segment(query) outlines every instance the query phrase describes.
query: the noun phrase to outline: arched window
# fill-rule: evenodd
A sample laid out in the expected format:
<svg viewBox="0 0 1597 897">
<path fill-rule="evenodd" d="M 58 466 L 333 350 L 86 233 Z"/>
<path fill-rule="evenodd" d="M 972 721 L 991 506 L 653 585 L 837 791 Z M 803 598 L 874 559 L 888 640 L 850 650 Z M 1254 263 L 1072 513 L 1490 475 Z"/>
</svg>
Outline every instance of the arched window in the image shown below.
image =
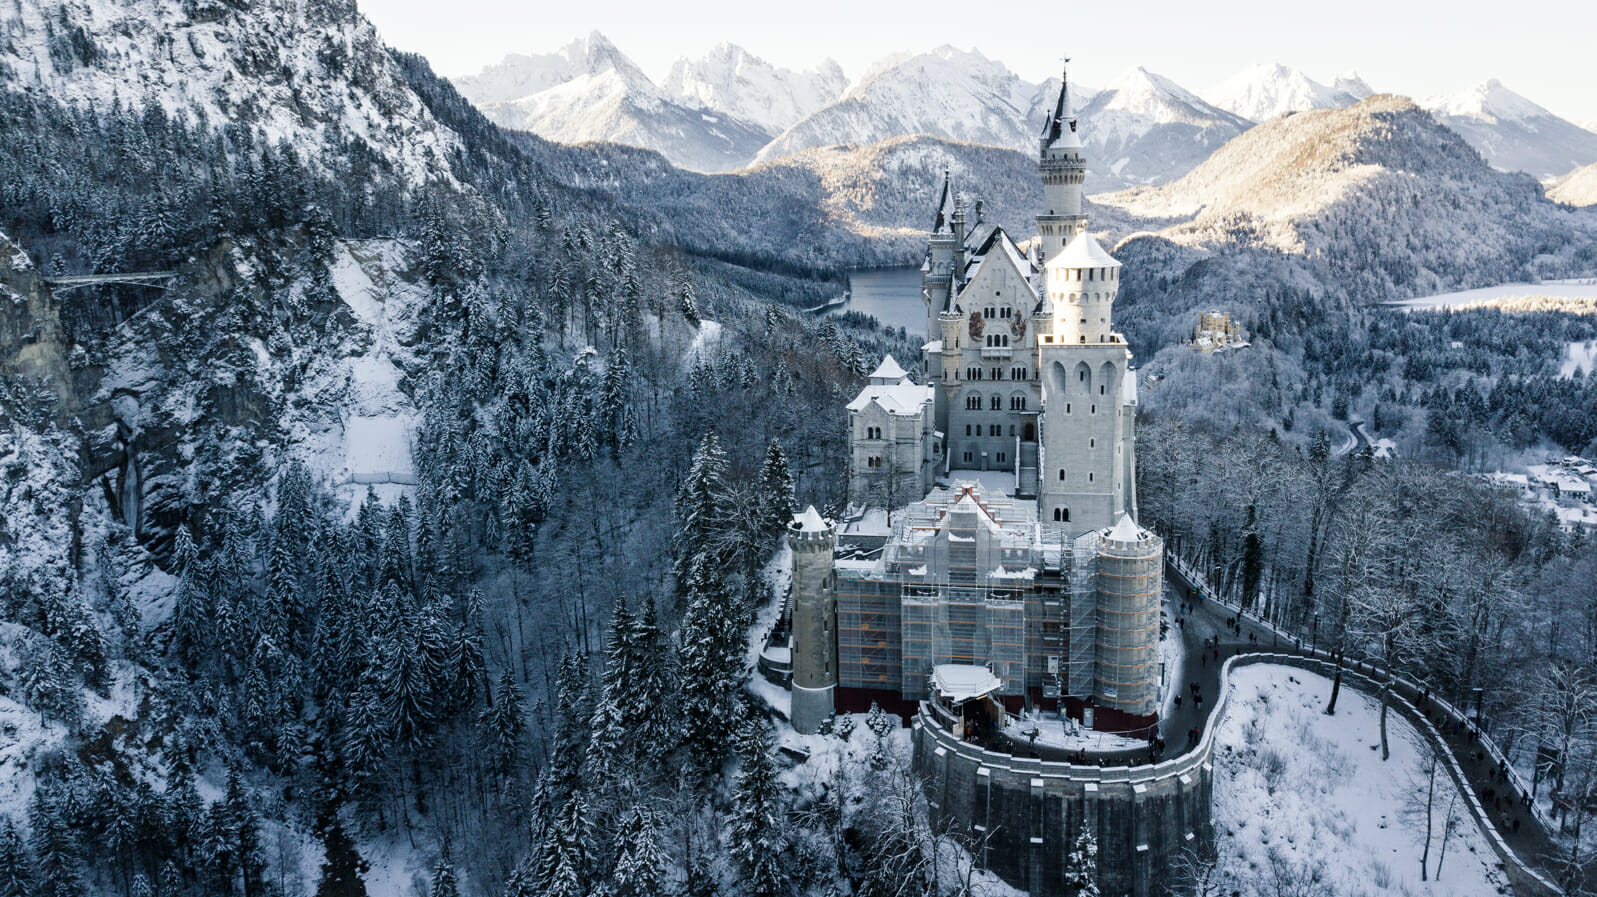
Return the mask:
<svg viewBox="0 0 1597 897">
<path fill-rule="evenodd" d="M 1062 468 L 1058 470 L 1058 480 L 1064 481 L 1066 477 L 1066 471 Z"/>
<path fill-rule="evenodd" d="M 1001 425 L 994 424 L 989 426 L 989 436 L 998 436 L 1002 435 L 1001 430 Z"/>
<path fill-rule="evenodd" d="M 1002 401 L 1001 396 L 995 395 L 990 397 L 989 406 L 991 410 L 1001 410 L 1002 406 Z"/>
<path fill-rule="evenodd" d="M 1053 512 L 1053 518 L 1054 522 L 1061 522 L 1061 512 L 1059 508 L 1055 508 Z"/>
<path fill-rule="evenodd" d="M 1070 518 L 1070 513 L 1067 507 L 1062 510 L 1062 514 L 1063 522 L 1069 522 Z"/>
</svg>

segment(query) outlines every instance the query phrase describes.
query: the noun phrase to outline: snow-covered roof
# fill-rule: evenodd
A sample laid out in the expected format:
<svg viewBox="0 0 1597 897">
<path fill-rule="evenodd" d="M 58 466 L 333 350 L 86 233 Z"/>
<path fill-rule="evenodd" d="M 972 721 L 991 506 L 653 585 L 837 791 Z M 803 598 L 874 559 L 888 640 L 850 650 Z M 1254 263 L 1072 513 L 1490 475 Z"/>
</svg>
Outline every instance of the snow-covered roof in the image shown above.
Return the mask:
<svg viewBox="0 0 1597 897">
<path fill-rule="evenodd" d="M 882 385 L 895 384 L 906 377 L 908 373 L 896 361 L 891 354 L 887 354 L 875 370 L 868 376 L 868 380 L 873 383 L 880 381 Z"/>
<path fill-rule="evenodd" d="M 1090 233 L 1083 231 L 1075 236 L 1058 255 L 1047 263 L 1047 269 L 1052 270 L 1060 268 L 1069 269 L 1108 267 L 1118 268 L 1122 265 L 1106 251 Z"/>
<path fill-rule="evenodd" d="M 905 378 L 892 385 L 872 383 L 866 386 L 856 398 L 847 407 L 850 412 L 862 411 L 874 403 L 889 413 L 897 415 L 918 415 L 925 403 L 933 401 L 933 387 L 917 385 Z"/>
<path fill-rule="evenodd" d="M 826 522 L 811 504 L 803 513 L 794 516 L 794 523 L 801 532 L 821 533 L 826 531 L 827 527 Z"/>
<path fill-rule="evenodd" d="M 1123 514 L 1119 521 L 1106 535 L 1109 540 L 1121 542 L 1137 542 L 1142 538 L 1145 531 L 1135 522 L 1129 514 Z"/>
<path fill-rule="evenodd" d="M 938 694 L 956 704 L 993 693 L 1002 687 L 1002 681 L 984 666 L 957 664 L 941 664 L 933 667 L 932 682 Z"/>
<path fill-rule="evenodd" d="M 932 353 L 940 353 L 943 349 L 943 341 L 939 339 L 925 343 L 922 347 L 923 352 Z"/>
</svg>

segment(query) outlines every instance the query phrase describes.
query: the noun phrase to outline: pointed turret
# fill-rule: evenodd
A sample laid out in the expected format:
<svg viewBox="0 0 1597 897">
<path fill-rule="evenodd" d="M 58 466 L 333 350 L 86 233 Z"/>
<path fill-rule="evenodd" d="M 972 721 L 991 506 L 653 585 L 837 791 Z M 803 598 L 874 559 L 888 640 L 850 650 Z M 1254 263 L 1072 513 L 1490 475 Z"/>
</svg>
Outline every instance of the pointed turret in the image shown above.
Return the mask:
<svg viewBox="0 0 1597 897">
<path fill-rule="evenodd" d="M 949 171 L 945 168 L 945 175 L 932 231 L 934 235 L 941 233 L 947 224 L 947 213 L 950 199 L 951 187 Z"/>
<path fill-rule="evenodd" d="M 1054 111 L 1045 124 L 1040 140 L 1039 170 L 1044 186 L 1044 213 L 1037 217 L 1041 253 L 1044 260 L 1054 257 L 1074 237 L 1086 229 L 1086 217 L 1083 213 L 1081 197 L 1086 168 L 1078 126 L 1070 95 L 1067 70 L 1062 75 L 1060 92 Z"/>
<path fill-rule="evenodd" d="M 1062 144 L 1080 149 L 1081 143 L 1077 129 L 1078 123 L 1074 112 L 1068 84 L 1068 71 L 1062 74 L 1061 88 L 1054 112 L 1046 122 L 1041 137 L 1041 151 L 1045 152 L 1056 145 Z"/>
</svg>

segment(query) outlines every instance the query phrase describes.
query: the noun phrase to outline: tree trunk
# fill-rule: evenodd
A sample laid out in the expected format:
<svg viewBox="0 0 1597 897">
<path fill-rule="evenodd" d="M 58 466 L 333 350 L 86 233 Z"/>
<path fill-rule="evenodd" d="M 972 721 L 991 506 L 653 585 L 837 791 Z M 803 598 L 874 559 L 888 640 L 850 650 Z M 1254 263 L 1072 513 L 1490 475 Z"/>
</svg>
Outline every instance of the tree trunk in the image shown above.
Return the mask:
<svg viewBox="0 0 1597 897">
<path fill-rule="evenodd" d="M 1380 711 L 1379 720 L 1381 753 L 1383 762 L 1389 760 L 1390 754 L 1388 740 L 1388 729 L 1387 724 L 1391 675 L 1389 671 L 1387 678 L 1380 691 Z"/>
<path fill-rule="evenodd" d="M 1334 715 L 1342 680 L 1342 656 L 1339 650 L 1332 653 L 1335 666 L 1335 671 L 1332 690 L 1327 707 L 1324 711 L 1326 715 Z"/>
<path fill-rule="evenodd" d="M 1426 829 L 1422 851 L 1421 864 L 1422 882 L 1429 881 L 1427 873 L 1429 852 L 1432 838 L 1433 812 L 1435 792 L 1436 769 L 1437 761 L 1433 753 L 1428 770 L 1428 784 L 1425 814 Z"/>
</svg>

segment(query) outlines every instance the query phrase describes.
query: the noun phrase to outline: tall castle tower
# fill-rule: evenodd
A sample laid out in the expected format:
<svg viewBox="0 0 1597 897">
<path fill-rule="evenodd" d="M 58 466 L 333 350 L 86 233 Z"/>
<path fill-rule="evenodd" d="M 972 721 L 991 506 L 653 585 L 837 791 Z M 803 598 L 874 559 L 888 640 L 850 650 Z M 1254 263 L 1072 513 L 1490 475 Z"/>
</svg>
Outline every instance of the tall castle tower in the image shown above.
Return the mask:
<svg viewBox="0 0 1597 897">
<path fill-rule="evenodd" d="M 792 599 L 793 663 L 791 722 L 797 732 L 813 734 L 834 711 L 834 693 L 838 680 L 835 580 L 833 570 L 836 529 L 811 506 L 789 524 L 787 539 L 793 555 Z"/>
<path fill-rule="evenodd" d="M 1086 218 L 1082 210 L 1082 186 L 1086 172 L 1086 163 L 1069 92 L 1067 70 L 1062 77 L 1061 91 L 1054 111 L 1046 123 L 1040 141 L 1039 170 L 1044 187 L 1043 213 L 1036 217 L 1042 259 L 1052 259 L 1077 235 L 1086 231 Z"/>
<path fill-rule="evenodd" d="M 1045 271 L 1045 303 L 1051 315 L 1039 346 L 1044 402 L 1039 510 L 1042 521 L 1063 523 L 1072 534 L 1114 526 L 1126 512 L 1135 515 L 1134 450 L 1135 384 L 1129 366 L 1131 354 L 1122 336 L 1112 331 L 1112 307 L 1117 292 L 1121 265 L 1089 234 L 1082 231 L 1047 263 Z"/>
</svg>

